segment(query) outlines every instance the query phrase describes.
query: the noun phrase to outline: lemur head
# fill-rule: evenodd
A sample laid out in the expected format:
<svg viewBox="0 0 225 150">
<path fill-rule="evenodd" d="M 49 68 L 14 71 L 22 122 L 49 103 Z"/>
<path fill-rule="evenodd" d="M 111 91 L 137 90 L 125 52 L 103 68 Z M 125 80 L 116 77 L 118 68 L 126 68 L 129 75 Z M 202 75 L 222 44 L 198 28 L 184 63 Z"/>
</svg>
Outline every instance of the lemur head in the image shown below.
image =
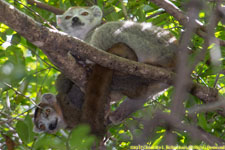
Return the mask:
<svg viewBox="0 0 225 150">
<path fill-rule="evenodd" d="M 70 35 L 83 39 L 85 38 L 87 33 L 101 23 L 102 17 L 102 10 L 97 6 L 95 5 L 91 7 L 72 7 L 67 10 L 63 15 L 58 15 L 56 16 L 57 20 L 57 24 L 62 30 Z"/>
<path fill-rule="evenodd" d="M 61 128 L 65 128 L 66 127 L 66 123 L 64 122 L 63 117 L 60 106 L 58 105 L 56 100 L 56 96 L 52 94 L 43 94 L 41 98 L 41 101 L 37 108 L 35 109 L 34 118 L 34 131 L 37 132 L 41 132 L 54 133 Z"/>
</svg>

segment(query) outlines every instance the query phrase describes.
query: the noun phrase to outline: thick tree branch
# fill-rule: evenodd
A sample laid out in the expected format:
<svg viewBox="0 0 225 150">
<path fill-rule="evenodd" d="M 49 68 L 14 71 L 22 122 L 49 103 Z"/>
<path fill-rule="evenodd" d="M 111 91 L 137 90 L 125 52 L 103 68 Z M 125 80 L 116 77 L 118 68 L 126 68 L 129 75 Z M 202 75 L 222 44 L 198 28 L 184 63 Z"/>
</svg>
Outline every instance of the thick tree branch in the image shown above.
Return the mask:
<svg viewBox="0 0 225 150">
<path fill-rule="evenodd" d="M 76 38 L 69 36 L 64 33 L 49 29 L 40 25 L 31 18 L 22 13 L 12 6 L 1 0 L 0 1 L 0 21 L 7 25 L 23 36 L 32 43 L 41 49 L 56 66 L 68 77 L 73 81 L 80 87 L 84 86 L 86 79 L 84 75 L 86 73 L 84 69 L 78 65 L 67 56 L 69 50 L 72 54 L 87 58 L 105 67 L 107 67 L 127 73 L 146 78 L 161 81 L 168 84 L 172 84 L 175 74 L 165 69 L 153 66 L 131 61 L 109 54 L 105 52 L 92 47 Z M 213 101 L 217 99 L 217 91 L 206 87 L 203 87 L 197 84 L 193 84 L 192 93 L 204 101 L 203 97 L 210 101 Z"/>
</svg>

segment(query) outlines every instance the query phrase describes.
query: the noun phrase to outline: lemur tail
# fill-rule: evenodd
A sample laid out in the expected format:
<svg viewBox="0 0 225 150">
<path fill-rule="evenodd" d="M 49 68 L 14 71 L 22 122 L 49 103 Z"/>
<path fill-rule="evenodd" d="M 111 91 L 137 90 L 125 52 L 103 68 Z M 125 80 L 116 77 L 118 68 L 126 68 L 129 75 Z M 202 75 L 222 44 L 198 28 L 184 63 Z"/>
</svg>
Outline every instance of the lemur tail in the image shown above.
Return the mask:
<svg viewBox="0 0 225 150">
<path fill-rule="evenodd" d="M 96 64 L 93 69 L 93 71 L 90 76 L 88 80 L 87 86 L 85 94 L 85 99 L 82 110 L 83 110 L 82 117 L 82 121 L 91 125 L 91 129 L 92 133 L 100 137 L 103 137 L 106 131 L 106 128 L 104 124 L 105 111 L 105 107 L 109 101 L 107 99 L 110 91 L 110 87 L 112 80 L 113 73 L 114 71 Z M 137 56 L 136 55 L 131 48 L 126 45 L 122 43 L 119 43 L 112 46 L 108 51 L 108 52 L 128 59 L 137 60 Z"/>
</svg>

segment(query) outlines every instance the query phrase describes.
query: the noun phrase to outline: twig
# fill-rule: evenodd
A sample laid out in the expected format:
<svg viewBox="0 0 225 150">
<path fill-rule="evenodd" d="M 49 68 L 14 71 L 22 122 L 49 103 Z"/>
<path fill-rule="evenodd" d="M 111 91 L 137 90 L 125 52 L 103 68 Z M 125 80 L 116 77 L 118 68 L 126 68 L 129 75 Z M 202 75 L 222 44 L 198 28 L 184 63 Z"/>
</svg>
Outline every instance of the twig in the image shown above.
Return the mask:
<svg viewBox="0 0 225 150">
<path fill-rule="evenodd" d="M 0 114 L 1 114 L 7 117 L 8 120 L 4 121 L 0 121 L 0 124 L 3 124 L 8 123 L 8 125 L 11 121 L 16 120 L 20 119 L 18 117 L 25 114 L 27 112 L 37 107 L 35 106 L 32 107 L 23 112 L 19 114 L 15 117 L 11 117 L 6 114 L 2 112 L 0 112 Z"/>
<path fill-rule="evenodd" d="M 192 73 L 193 75 L 191 76 L 197 80 L 197 81 L 200 80 L 203 85 L 207 87 L 209 86 L 207 84 L 201 76 L 194 72 Z M 200 70 L 200 72 L 201 72 L 201 71 Z"/>
<path fill-rule="evenodd" d="M 166 11 L 160 11 L 158 12 L 157 12 L 147 17 L 146 16 L 146 20 L 150 19 L 162 14 L 166 13 Z"/>
<path fill-rule="evenodd" d="M 182 11 L 171 2 L 167 0 L 149 0 L 149 1 L 154 3 L 160 7 L 165 9 L 167 13 L 168 13 L 178 20 L 182 25 L 184 25 L 189 21 L 187 20 L 191 19 L 186 16 L 185 15 Z M 196 32 L 199 36 L 204 38 L 206 34 L 205 32 L 206 30 L 202 23 L 199 22 L 201 21 L 196 20 L 196 24 L 198 25 L 198 30 Z M 225 41 L 220 39 L 219 38 L 220 44 L 221 46 L 225 46 Z"/>
<path fill-rule="evenodd" d="M 54 66 L 50 64 L 39 56 L 37 53 L 32 50 L 30 50 L 34 52 L 37 57 L 47 65 L 48 65 L 50 70 L 52 68 L 58 71 L 60 70 Z"/>
<path fill-rule="evenodd" d="M 58 30 L 52 25 L 38 13 L 32 9 L 28 7 L 22 3 L 18 0 L 14 0 L 17 2 L 21 5 L 23 6 L 35 15 L 39 17 L 42 21 L 44 23 L 45 23 L 51 28 L 55 30 Z"/>
<path fill-rule="evenodd" d="M 27 99 L 29 99 L 36 107 L 40 107 L 33 101 L 35 100 L 33 100 L 20 92 L 14 89 L 10 84 L 3 82 L 4 86 L 5 85 L 14 91 L 15 93 L 24 97 Z"/>
<path fill-rule="evenodd" d="M 185 16 L 184 12 L 183 12 L 175 5 L 171 2 L 167 0 L 149 0 L 149 1 L 154 3 L 158 6 L 164 9 L 166 9 L 164 10 L 178 20 L 180 24 L 184 25 L 188 24 L 186 23 L 189 22 L 189 20 L 187 16 Z M 198 26 L 200 27 L 204 26 L 199 22 L 195 21 Z"/>
<path fill-rule="evenodd" d="M 225 109 L 225 100 L 222 98 L 220 98 L 221 100 L 214 102 L 206 104 L 203 104 L 192 107 L 189 109 L 188 110 L 188 114 L 190 115 L 202 112 L 208 112 L 215 111 L 221 109 Z"/>
<path fill-rule="evenodd" d="M 9 136 L 2 133 L 1 133 L 4 138 L 5 138 L 5 142 L 7 146 L 8 150 L 14 150 L 15 149 L 15 145 L 16 145 L 12 139 L 11 140 L 11 136 L 10 138 Z"/>
<path fill-rule="evenodd" d="M 219 72 L 216 77 L 214 84 L 214 86 L 212 87 L 216 88 L 217 83 L 219 79 L 221 72 Z"/>
<path fill-rule="evenodd" d="M 38 53 L 32 49 L 29 49 L 29 47 L 27 45 L 21 44 L 22 45 L 26 48 L 33 52 L 37 57 L 47 65 L 49 66 L 49 69 L 53 68 L 54 69 L 58 71 L 60 70 L 58 69 L 54 66 L 49 63 L 40 57 Z"/>
<path fill-rule="evenodd" d="M 50 67 L 43 69 L 37 71 L 33 73 L 30 74 L 33 75 L 34 75 L 47 70 L 51 69 L 52 67 L 50 65 Z"/>
<path fill-rule="evenodd" d="M 64 13 L 64 12 L 65 11 L 60 9 L 46 4 L 38 1 L 36 0 L 27 0 L 27 3 L 33 5 L 34 5 L 40 8 L 44 9 L 57 15 L 60 15 Z"/>
<path fill-rule="evenodd" d="M 39 93 L 40 92 L 43 85 L 47 78 L 50 71 L 51 71 L 51 67 L 48 71 L 48 72 L 45 76 L 41 84 L 41 86 L 38 92 Z"/>
<path fill-rule="evenodd" d="M 124 16 L 126 20 L 129 20 L 130 18 L 128 15 L 127 10 L 124 4 L 124 1 L 122 0 L 120 0 L 121 6 L 122 4 L 122 9 Z"/>
</svg>

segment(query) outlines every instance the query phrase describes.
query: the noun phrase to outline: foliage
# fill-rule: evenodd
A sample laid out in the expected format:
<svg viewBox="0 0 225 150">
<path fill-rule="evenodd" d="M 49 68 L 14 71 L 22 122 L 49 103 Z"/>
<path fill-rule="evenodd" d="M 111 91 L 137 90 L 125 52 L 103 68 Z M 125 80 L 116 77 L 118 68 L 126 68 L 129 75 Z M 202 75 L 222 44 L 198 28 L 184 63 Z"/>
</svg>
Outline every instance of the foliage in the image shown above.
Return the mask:
<svg viewBox="0 0 225 150">
<path fill-rule="evenodd" d="M 57 93 L 54 86 L 56 77 L 59 72 L 42 52 L 42 51 L 4 24 L 0 23 L 0 116 L 0 149 L 6 149 L 5 139 L 3 135 L 7 135 L 13 140 L 16 145 L 17 149 L 32 149 L 36 150 L 47 149 L 88 149 L 95 140 L 95 138 L 89 135 L 89 129 L 85 126 L 80 126 L 74 129 L 71 133 L 67 131 L 61 131 L 53 135 L 45 134 L 37 134 L 32 131 L 33 125 L 31 119 L 35 102 L 37 104 L 41 94 L 46 93 Z M 165 112 L 170 112 L 169 107 L 171 103 L 171 96 L 173 92 L 173 88 L 171 88 L 152 100 L 145 104 L 143 109 L 136 112 L 121 124 L 109 128 L 110 136 L 106 143 L 107 149 L 128 149 L 133 139 L 133 135 L 141 134 L 143 127 L 138 120 L 151 116 L 157 108 L 161 108 Z M 130 18 L 136 21 L 143 22 L 151 22 L 156 25 L 168 30 L 179 39 L 183 28 L 176 19 L 154 4 L 147 0 L 124 0 L 124 4 L 128 13 Z M 216 81 L 216 87 L 219 91 L 221 95 L 224 95 L 225 89 L 225 78 L 224 74 L 220 74 L 220 70 L 224 70 L 225 66 L 225 48 L 221 47 L 222 58 L 220 66 L 207 65 L 210 59 L 209 50 L 204 60 L 197 66 L 192 75 L 194 81 L 209 87 L 213 87 Z M 212 134 L 225 140 L 225 119 L 214 111 L 209 113 L 198 113 L 195 118 L 186 117 L 186 122 L 196 124 L 207 132 Z M 123 20 L 126 18 L 123 12 L 121 1 L 111 0 L 97 0 L 97 5 L 104 9 L 104 21 Z M 25 0 L 21 0 L 20 2 L 32 9 L 34 12 L 28 9 L 16 1 L 8 0 L 8 2 L 15 6 L 26 14 L 31 16 L 45 25 L 38 16 L 33 13 L 37 13 L 52 24 L 55 25 L 55 16 L 51 13 L 36 7 L 27 4 Z M 67 1 L 63 0 L 40 0 L 48 4 L 65 10 L 71 6 L 81 5 L 82 6 L 95 4 L 96 1 L 86 0 Z M 149 140 L 149 145 L 157 146 L 163 143 L 163 139 L 166 129 L 160 126 L 153 136 Z M 202 46 L 204 40 L 195 34 L 192 40 L 192 46 L 193 52 L 190 57 L 190 62 L 192 62 Z M 179 136 L 177 143 L 179 145 L 191 145 L 190 138 L 186 132 L 173 132 Z M 216 28 L 215 36 L 221 39 L 225 40 L 225 32 L 223 23 L 219 23 Z M 185 103 L 185 107 L 188 108 L 198 104 L 203 104 L 200 100 L 195 97 L 190 95 L 188 99 Z M 208 19 L 207 17 L 211 9 L 200 11 L 200 21 L 207 24 Z M 177 0 L 173 3 L 183 11 L 183 1 Z M 112 105 L 112 109 L 118 108 L 119 103 Z M 154 17 L 148 17 L 158 12 L 162 12 Z M 204 142 L 194 144 L 204 145 Z M 208 8 L 214 5 L 209 3 Z"/>
</svg>

